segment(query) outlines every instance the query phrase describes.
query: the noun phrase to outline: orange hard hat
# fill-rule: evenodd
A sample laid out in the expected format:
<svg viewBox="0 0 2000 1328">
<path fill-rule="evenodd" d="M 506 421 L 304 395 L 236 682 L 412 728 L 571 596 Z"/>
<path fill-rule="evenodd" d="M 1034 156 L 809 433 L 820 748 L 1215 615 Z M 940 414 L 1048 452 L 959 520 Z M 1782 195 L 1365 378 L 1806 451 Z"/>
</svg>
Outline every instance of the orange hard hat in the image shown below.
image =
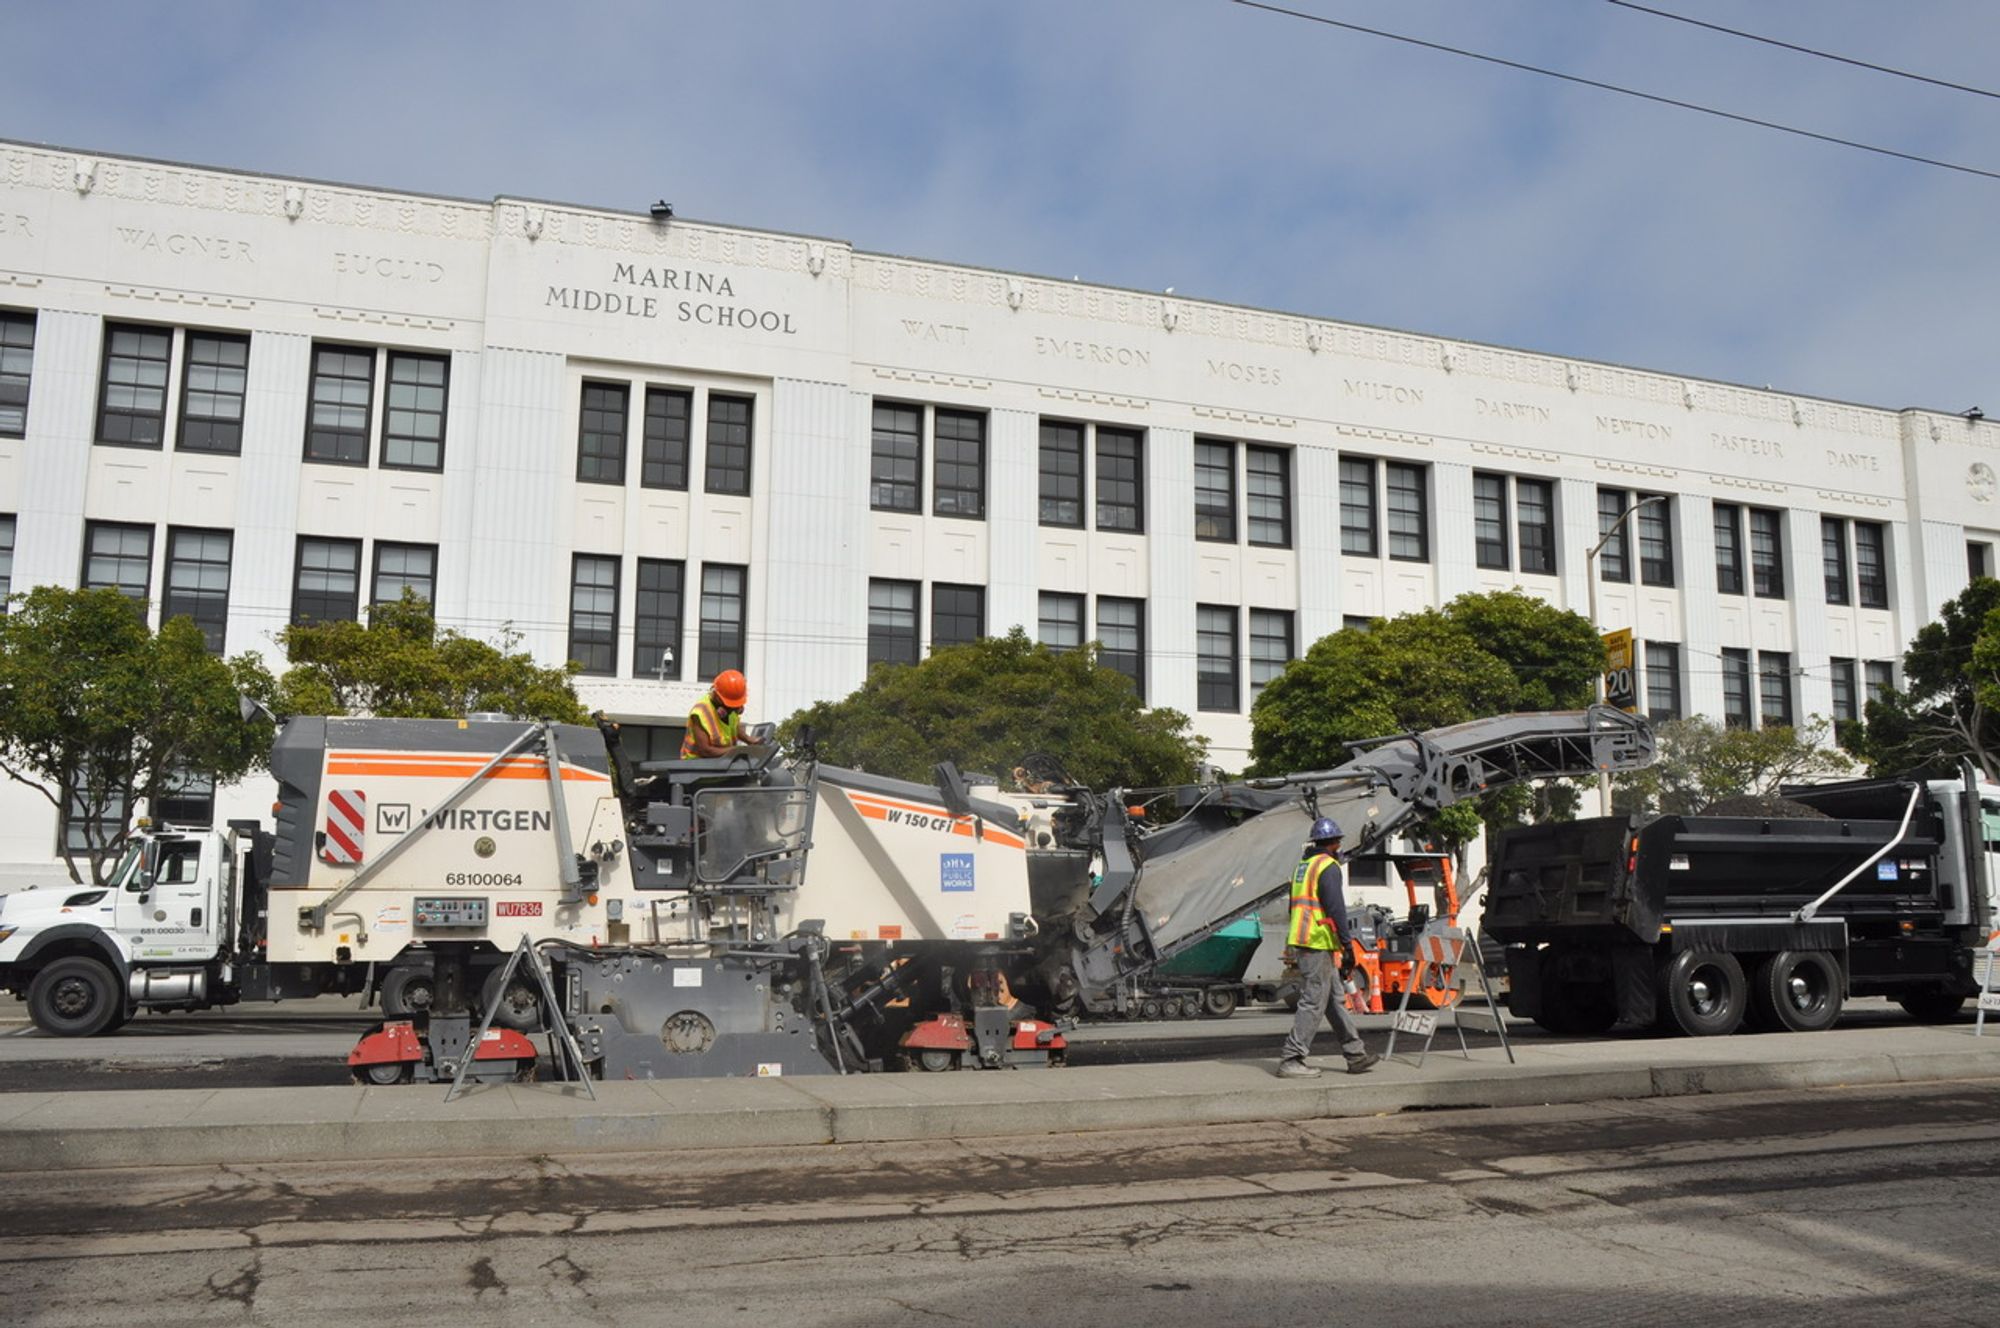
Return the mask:
<svg viewBox="0 0 2000 1328">
<path fill-rule="evenodd" d="M 741 709 L 747 701 L 747 682 L 742 672 L 729 668 L 717 674 L 713 682 L 713 692 L 724 705 L 734 709 Z"/>
</svg>

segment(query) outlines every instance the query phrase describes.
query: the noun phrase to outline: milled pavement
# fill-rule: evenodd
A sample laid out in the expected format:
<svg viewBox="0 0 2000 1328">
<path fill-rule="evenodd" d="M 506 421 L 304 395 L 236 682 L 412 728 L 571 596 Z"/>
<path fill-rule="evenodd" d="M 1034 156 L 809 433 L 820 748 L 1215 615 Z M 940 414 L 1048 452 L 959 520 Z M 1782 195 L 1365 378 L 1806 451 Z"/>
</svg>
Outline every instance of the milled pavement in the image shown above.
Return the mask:
<svg viewBox="0 0 2000 1328">
<path fill-rule="evenodd" d="M 1408 1042 L 1366 1076 L 1346 1075 L 1338 1055 L 1317 1059 L 1328 1071 L 1318 1080 L 1279 1080 L 1272 1059 L 999 1071 L 598 1083 L 594 1101 L 574 1084 L 476 1085 L 447 1104 L 443 1085 L 0 1094 L 0 1168 L 28 1170 L 440 1156 L 504 1156 L 809 1145 L 1077 1132 L 1701 1094 L 2000 1078 L 2000 1022 L 1978 1037 L 1971 1022 L 1940 1027 L 1902 1025 L 1709 1039 L 1630 1038 L 1517 1044 L 1511 1065 L 1491 1035 L 1471 1034 L 1472 1054 L 1463 1057 L 1445 1028 L 1420 1067 Z"/>
</svg>

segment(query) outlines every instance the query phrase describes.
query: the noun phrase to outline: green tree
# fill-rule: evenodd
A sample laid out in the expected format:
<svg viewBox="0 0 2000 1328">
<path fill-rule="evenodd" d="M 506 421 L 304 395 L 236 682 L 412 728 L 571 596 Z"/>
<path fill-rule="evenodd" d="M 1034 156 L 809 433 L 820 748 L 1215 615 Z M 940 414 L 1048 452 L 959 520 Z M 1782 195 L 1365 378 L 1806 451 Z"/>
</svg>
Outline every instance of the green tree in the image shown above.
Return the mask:
<svg viewBox="0 0 2000 1328">
<path fill-rule="evenodd" d="M 1094 646 L 1059 652 L 1030 641 L 1018 626 L 1009 633 L 939 650 L 917 665 L 876 665 L 860 688 L 844 698 L 801 709 L 780 724 L 780 735 L 790 743 L 810 724 L 822 760 L 900 779 L 929 780 L 934 764 L 948 759 L 964 770 L 1007 775 L 1026 756 L 1039 752 L 1053 757 L 1074 780 L 1092 787 L 1150 787 L 1187 782 L 1206 748 L 1180 711 L 1143 707 L 1128 677 L 1099 663 Z"/>
<path fill-rule="evenodd" d="M 1709 718 L 1696 716 L 1662 723 L 1656 727 L 1657 758 L 1653 766 L 1621 777 L 1614 798 L 1614 809 L 1621 814 L 1667 813 L 1684 815 L 1698 812 L 1720 799 L 1744 795 L 1775 796 L 1783 785 L 1849 774 L 1854 770 L 1851 758 L 1829 746 L 1830 728 L 1824 719 L 1800 727 L 1772 726 L 1755 730 L 1728 729 Z"/>
<path fill-rule="evenodd" d="M 1971 758 L 1989 779 L 2000 778 L 2000 616 L 2000 580 L 1980 578 L 1941 608 L 1937 620 L 1919 629 L 1905 654 L 1902 685 L 1868 701 L 1863 725 L 1843 725 L 1842 743 L 1866 759 L 1872 773 L 1883 776 L 1913 774 L 1943 777 L 1955 775 L 1961 758 Z"/>
<path fill-rule="evenodd" d="M 277 683 L 276 709 L 280 715 L 359 715 L 402 718 L 453 718 L 477 711 L 493 711 L 526 718 L 578 723 L 587 718 L 570 682 L 579 667 L 571 662 L 555 669 L 539 666 L 510 633 L 497 646 L 436 625 L 429 604 L 405 590 L 402 600 L 375 606 L 366 625 L 347 621 L 290 626 L 277 634 L 291 664 Z"/>
<path fill-rule="evenodd" d="M 213 776 L 218 783 L 236 780 L 262 763 L 273 735 L 269 721 L 242 717 L 240 696 L 269 697 L 274 686 L 268 672 L 254 654 L 225 661 L 208 653 L 201 629 L 179 616 L 152 633 L 129 599 L 113 588 L 82 591 L 46 586 L 12 597 L 11 611 L 0 617 L 0 771 L 41 794 L 80 835 L 84 847 L 63 853 L 73 881 L 82 881 L 79 858 L 88 863 L 92 880 L 101 884 L 123 847 L 137 803 L 156 804 L 161 794 L 189 773 Z"/>
</svg>

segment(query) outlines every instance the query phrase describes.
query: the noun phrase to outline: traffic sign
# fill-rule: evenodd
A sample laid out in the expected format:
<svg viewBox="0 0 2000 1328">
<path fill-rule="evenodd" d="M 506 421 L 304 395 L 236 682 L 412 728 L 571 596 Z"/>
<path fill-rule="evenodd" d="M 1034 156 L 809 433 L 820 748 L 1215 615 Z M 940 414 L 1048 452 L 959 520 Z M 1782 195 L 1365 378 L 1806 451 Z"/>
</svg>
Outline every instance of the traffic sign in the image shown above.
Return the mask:
<svg viewBox="0 0 2000 1328">
<path fill-rule="evenodd" d="M 1636 712 L 1638 708 L 1636 671 L 1634 661 L 1634 635 L 1631 629 L 1623 628 L 1603 634 L 1605 654 L 1605 697 L 1607 705 L 1628 712 Z"/>
</svg>

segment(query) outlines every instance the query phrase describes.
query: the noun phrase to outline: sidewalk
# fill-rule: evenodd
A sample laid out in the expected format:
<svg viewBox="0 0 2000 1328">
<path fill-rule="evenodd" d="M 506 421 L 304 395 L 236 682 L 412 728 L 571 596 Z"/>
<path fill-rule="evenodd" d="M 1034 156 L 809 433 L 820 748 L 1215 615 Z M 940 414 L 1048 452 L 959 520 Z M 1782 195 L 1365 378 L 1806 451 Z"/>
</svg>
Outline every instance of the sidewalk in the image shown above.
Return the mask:
<svg viewBox="0 0 2000 1328">
<path fill-rule="evenodd" d="M 1359 1077 L 1341 1073 L 1338 1056 L 1318 1059 L 1329 1071 L 1316 1080 L 1278 1080 L 1271 1060 L 1234 1060 L 1050 1070 L 606 1083 L 596 1085 L 596 1101 L 561 1083 L 478 1086 L 447 1105 L 444 1086 L 352 1087 L 0 1094 L 0 1168 L 34 1170 L 429 1156 L 497 1156 L 798 1145 L 1055 1133 L 1393 1113 L 1405 1109 L 1465 1108 L 1944 1080 L 2000 1079 L 2000 1027 L 1979 1039 L 1967 1023 L 1938 1028 L 1907 1025 L 1812 1034 L 1546 1043 L 1515 1049 L 1520 1062 L 1510 1066 L 1491 1037 L 1476 1037 L 1472 1059 L 1435 1049 L 1420 1070 L 1400 1058 Z"/>
</svg>

